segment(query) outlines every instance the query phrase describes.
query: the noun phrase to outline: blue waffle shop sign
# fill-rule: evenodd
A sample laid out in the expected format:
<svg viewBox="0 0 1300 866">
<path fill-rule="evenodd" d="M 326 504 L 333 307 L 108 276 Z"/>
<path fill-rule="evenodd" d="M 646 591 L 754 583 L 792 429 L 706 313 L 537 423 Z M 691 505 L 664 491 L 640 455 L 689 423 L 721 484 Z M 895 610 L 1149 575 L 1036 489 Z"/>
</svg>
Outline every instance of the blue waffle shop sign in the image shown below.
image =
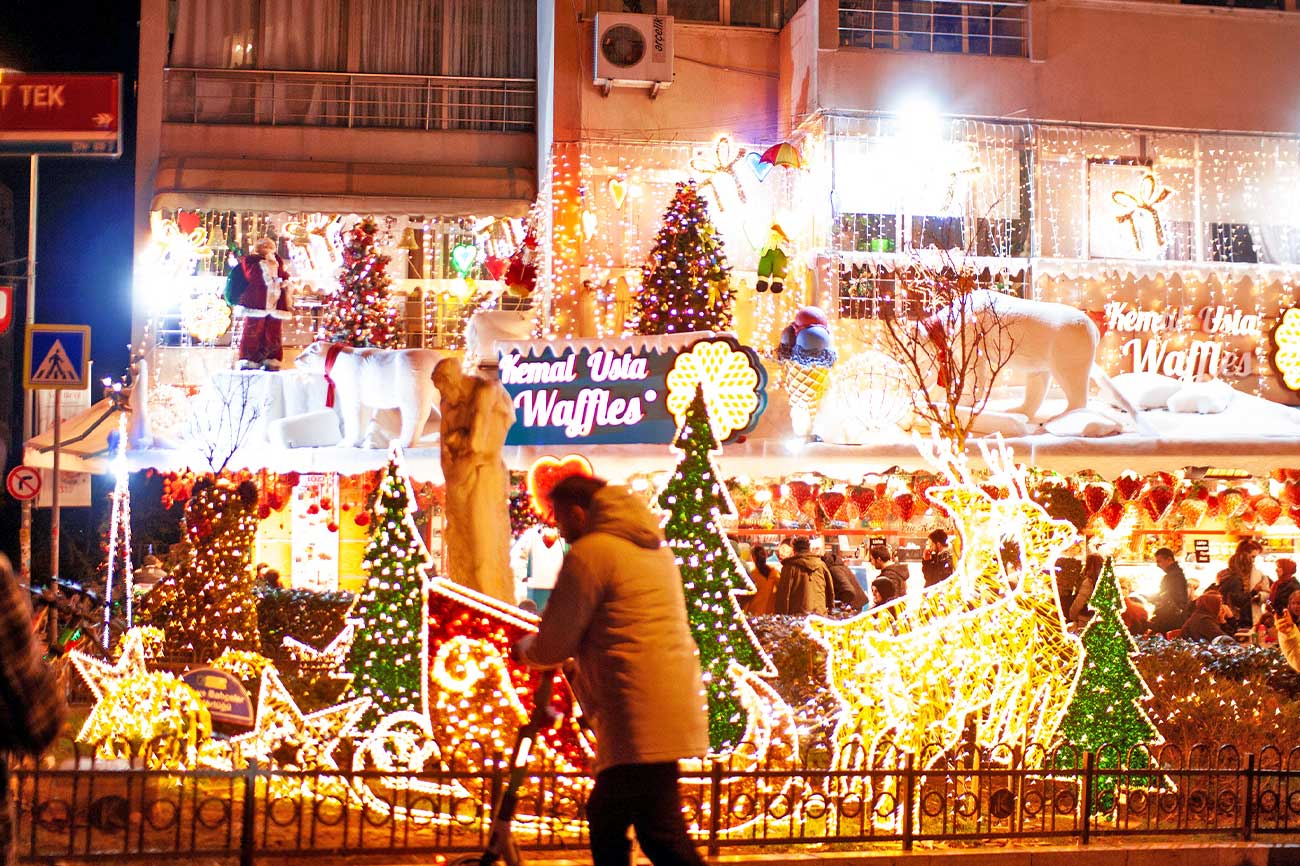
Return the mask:
<svg viewBox="0 0 1300 866">
<path fill-rule="evenodd" d="M 602 341 L 577 341 L 540 347 L 533 343 L 499 352 L 499 376 L 514 405 L 516 419 L 504 443 L 508 446 L 572 444 L 670 444 L 676 436 L 677 422 L 668 408 L 667 378 L 680 356 L 703 339 L 728 341 L 736 351 L 745 353 L 758 374 L 758 404 L 748 426 L 734 434 L 731 440 L 752 430 L 766 405 L 766 374 L 756 354 L 729 337 L 693 334 L 679 338 L 657 338 Z"/>
</svg>

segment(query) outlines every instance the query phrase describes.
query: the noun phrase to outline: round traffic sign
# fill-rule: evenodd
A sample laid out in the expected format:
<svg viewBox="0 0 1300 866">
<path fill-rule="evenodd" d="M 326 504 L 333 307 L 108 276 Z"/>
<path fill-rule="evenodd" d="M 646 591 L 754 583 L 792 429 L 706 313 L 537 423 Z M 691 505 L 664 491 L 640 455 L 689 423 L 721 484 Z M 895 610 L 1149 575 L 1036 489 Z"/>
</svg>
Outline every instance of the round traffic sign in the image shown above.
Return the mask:
<svg viewBox="0 0 1300 866">
<path fill-rule="evenodd" d="M 11 497 L 19 501 L 24 501 L 34 499 L 38 496 L 41 488 L 41 477 L 39 471 L 31 467 L 21 465 L 12 469 L 8 474 L 6 481 L 6 488 Z"/>
</svg>

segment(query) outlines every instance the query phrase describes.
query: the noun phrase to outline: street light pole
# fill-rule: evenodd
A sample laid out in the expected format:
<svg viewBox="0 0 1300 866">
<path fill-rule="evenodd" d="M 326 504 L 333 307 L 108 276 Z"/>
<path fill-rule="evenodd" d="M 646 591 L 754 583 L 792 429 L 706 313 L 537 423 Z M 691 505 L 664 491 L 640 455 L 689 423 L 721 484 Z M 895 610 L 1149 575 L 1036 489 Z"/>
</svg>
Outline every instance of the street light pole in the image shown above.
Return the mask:
<svg viewBox="0 0 1300 866">
<path fill-rule="evenodd" d="M 30 157 L 29 184 L 28 245 L 26 283 L 26 307 L 25 324 L 28 329 L 35 323 L 35 315 L 38 213 L 39 156 L 33 153 Z M 21 508 L 20 547 L 20 582 L 25 587 L 31 585 L 31 533 L 33 504 L 31 498 L 23 501 Z M 26 443 L 32 438 L 35 419 L 35 391 L 26 389 L 23 399 L 22 441 L 19 450 L 20 463 L 25 453 Z M 53 482 L 57 486 L 57 474 Z"/>
</svg>

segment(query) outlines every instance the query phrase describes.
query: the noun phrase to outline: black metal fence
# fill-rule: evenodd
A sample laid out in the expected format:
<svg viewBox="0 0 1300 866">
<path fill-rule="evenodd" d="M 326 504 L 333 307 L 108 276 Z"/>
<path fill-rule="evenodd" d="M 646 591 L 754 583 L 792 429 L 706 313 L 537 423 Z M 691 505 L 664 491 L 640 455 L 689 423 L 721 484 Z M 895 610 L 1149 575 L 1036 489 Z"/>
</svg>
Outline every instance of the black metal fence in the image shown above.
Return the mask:
<svg viewBox="0 0 1300 866">
<path fill-rule="evenodd" d="M 1300 833 L 1300 750 L 1243 755 L 1231 747 L 1137 751 L 1127 756 L 1128 769 L 1114 769 L 1121 756 L 1107 748 L 1091 753 L 1002 748 L 902 756 L 860 769 L 819 769 L 812 766 L 740 768 L 712 762 L 681 783 L 686 812 L 698 839 L 711 853 L 768 846 L 850 847 L 883 842 L 909 851 L 915 843 L 1030 838 L 1088 843 L 1100 837 L 1205 834 L 1244 839 Z M 299 772 L 264 769 L 171 771 L 105 764 L 76 751 L 57 769 L 17 767 L 12 775 L 20 859 L 47 863 L 72 861 L 143 862 L 168 857 L 224 857 L 249 865 L 263 857 L 470 852 L 484 847 L 490 810 L 508 771 L 499 756 L 470 760 L 468 755 L 445 756 L 435 770 L 416 773 L 378 771 Z M 539 766 L 525 789 L 514 834 L 522 850 L 582 850 L 586 843 L 582 817 L 590 782 L 579 774 Z M 825 756 L 827 750 L 814 748 L 804 753 Z"/>
</svg>

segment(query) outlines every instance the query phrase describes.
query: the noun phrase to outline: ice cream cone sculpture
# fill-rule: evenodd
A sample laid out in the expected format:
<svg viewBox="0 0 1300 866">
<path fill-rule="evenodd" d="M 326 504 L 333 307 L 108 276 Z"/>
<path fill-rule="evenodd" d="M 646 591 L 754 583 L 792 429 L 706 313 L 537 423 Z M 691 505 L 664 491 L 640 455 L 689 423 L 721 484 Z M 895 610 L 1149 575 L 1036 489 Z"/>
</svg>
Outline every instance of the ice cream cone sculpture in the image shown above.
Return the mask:
<svg viewBox="0 0 1300 866">
<path fill-rule="evenodd" d="M 824 312 L 816 307 L 804 307 L 798 311 L 793 322 L 783 330 L 778 348 L 778 359 L 781 363 L 783 385 L 789 398 L 791 422 L 794 435 L 801 437 L 810 437 L 818 409 L 829 387 L 831 375 L 837 356 Z"/>
</svg>

